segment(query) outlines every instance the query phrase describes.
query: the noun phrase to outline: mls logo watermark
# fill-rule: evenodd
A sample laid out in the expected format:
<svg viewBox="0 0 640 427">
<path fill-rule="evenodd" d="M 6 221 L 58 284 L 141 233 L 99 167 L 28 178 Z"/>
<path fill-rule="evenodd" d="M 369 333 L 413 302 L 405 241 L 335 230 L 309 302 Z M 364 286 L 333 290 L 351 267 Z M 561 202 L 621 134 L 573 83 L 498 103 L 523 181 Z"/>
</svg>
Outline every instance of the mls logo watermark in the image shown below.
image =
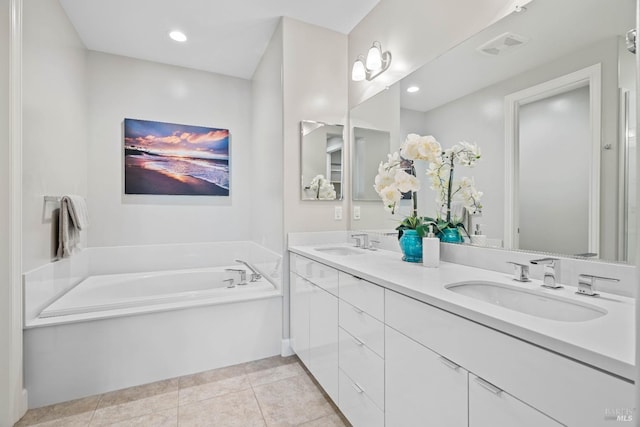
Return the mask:
<svg viewBox="0 0 640 427">
<path fill-rule="evenodd" d="M 606 421 L 629 422 L 633 422 L 633 415 L 634 409 L 630 408 L 606 408 L 604 418 Z"/>
</svg>

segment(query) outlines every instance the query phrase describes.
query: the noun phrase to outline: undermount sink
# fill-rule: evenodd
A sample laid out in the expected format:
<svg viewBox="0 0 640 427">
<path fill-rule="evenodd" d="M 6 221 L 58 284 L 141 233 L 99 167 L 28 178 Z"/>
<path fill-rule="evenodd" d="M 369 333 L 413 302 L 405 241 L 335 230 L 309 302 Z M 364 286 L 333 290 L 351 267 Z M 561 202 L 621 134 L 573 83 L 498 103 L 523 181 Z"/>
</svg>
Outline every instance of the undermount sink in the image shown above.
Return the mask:
<svg viewBox="0 0 640 427">
<path fill-rule="evenodd" d="M 324 247 L 314 248 L 315 250 L 326 254 L 333 255 L 345 256 L 350 255 L 360 255 L 365 253 L 361 250 L 349 247 L 339 246 L 333 247 Z"/>
<path fill-rule="evenodd" d="M 452 284 L 444 286 L 450 291 L 512 310 L 547 319 L 568 322 L 580 322 L 595 319 L 607 314 L 606 310 L 589 304 L 571 300 L 562 297 L 552 296 L 534 290 L 522 289 L 517 287 L 499 283 L 479 281 L 470 281 Z"/>
</svg>

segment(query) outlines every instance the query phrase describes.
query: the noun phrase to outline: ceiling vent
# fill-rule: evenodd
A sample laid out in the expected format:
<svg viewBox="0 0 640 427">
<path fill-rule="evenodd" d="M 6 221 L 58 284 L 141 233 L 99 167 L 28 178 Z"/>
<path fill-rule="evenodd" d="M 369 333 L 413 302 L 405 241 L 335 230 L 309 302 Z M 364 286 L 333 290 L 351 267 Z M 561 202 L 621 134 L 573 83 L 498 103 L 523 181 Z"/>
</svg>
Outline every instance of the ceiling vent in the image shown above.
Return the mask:
<svg viewBox="0 0 640 427">
<path fill-rule="evenodd" d="M 478 51 L 484 54 L 492 56 L 496 56 L 505 52 L 510 51 L 518 47 L 523 45 L 529 41 L 529 39 L 523 36 L 508 32 L 506 32 L 487 42 L 477 48 Z"/>
</svg>

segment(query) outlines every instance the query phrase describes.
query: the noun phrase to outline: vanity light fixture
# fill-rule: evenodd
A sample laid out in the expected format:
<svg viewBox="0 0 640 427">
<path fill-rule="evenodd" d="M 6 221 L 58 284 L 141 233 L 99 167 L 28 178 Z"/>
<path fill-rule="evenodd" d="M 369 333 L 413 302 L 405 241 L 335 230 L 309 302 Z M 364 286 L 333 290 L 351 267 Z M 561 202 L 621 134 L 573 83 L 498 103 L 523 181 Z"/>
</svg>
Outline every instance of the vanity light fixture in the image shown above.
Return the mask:
<svg viewBox="0 0 640 427">
<path fill-rule="evenodd" d="M 383 52 L 379 41 L 375 41 L 369 50 L 365 60 L 364 55 L 359 55 L 353 65 L 352 70 L 352 80 L 355 81 L 372 80 L 389 68 L 392 57 L 390 51 Z"/>
<path fill-rule="evenodd" d="M 187 39 L 187 37 L 183 32 L 175 30 L 169 33 L 169 37 L 173 40 L 179 42 L 185 42 Z"/>
<path fill-rule="evenodd" d="M 419 91 L 421 89 L 417 86 L 411 86 L 406 89 L 406 91 L 409 93 L 415 93 Z"/>
</svg>

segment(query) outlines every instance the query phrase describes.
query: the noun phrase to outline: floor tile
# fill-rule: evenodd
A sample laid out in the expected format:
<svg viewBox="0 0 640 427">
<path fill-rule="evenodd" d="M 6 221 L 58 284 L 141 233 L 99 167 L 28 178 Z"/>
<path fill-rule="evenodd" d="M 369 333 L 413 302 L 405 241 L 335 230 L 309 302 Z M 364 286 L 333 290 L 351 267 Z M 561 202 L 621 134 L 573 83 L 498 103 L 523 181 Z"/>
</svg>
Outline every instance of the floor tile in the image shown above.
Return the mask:
<svg viewBox="0 0 640 427">
<path fill-rule="evenodd" d="M 293 356 L 284 357 L 280 356 L 275 356 L 267 358 L 249 362 L 243 364 L 245 370 L 248 374 L 253 373 L 259 371 L 270 369 L 290 364 L 299 363 L 299 358 L 295 355 Z"/>
<path fill-rule="evenodd" d="M 351 424 L 343 417 L 338 413 L 330 415 L 321 418 L 301 424 L 300 423 L 300 427 L 351 427 Z"/>
<path fill-rule="evenodd" d="M 241 376 L 245 376 L 245 370 L 243 365 L 233 365 L 235 366 L 225 367 L 191 375 L 185 376 L 179 378 L 179 388 L 185 388 L 208 383 Z"/>
<path fill-rule="evenodd" d="M 248 374 L 247 375 L 252 386 L 258 386 L 274 382 L 299 375 L 305 374 L 305 372 L 299 363 L 291 363 L 267 369 L 255 371 Z"/>
<path fill-rule="evenodd" d="M 178 391 L 174 391 L 165 394 L 161 394 L 111 406 L 100 408 L 95 411 L 93 418 L 91 422 L 91 426 L 102 426 L 107 425 L 137 417 L 150 414 L 172 408 L 177 407 L 178 397 Z"/>
<path fill-rule="evenodd" d="M 171 379 L 132 387 L 103 394 L 98 405 L 98 409 L 130 402 L 144 398 L 147 398 L 176 391 L 178 390 L 179 379 L 175 378 Z"/>
<path fill-rule="evenodd" d="M 189 404 L 194 402 L 208 399 L 230 393 L 250 389 L 251 386 L 247 376 L 243 375 L 242 376 L 234 377 L 185 388 L 181 388 L 179 391 L 179 405 Z"/>
<path fill-rule="evenodd" d="M 292 426 L 304 423 L 333 413 L 333 408 L 328 399 L 316 385 L 304 374 L 279 381 L 255 387 L 254 391 L 268 426 Z"/>
<path fill-rule="evenodd" d="M 109 427 L 177 427 L 178 423 L 178 407 L 130 419 L 109 425 Z"/>
<path fill-rule="evenodd" d="M 84 398 L 43 407 L 29 410 L 15 426 L 18 427 L 33 425 L 63 418 L 71 417 L 75 415 L 80 415 L 88 412 L 91 414 L 96 408 L 101 397 L 100 395 Z"/>
<path fill-rule="evenodd" d="M 252 391 L 249 389 L 240 392 L 228 394 L 210 399 L 179 407 L 179 427 L 209 427 L 213 426 L 236 427 L 264 427 L 265 425 L 261 412 L 255 397 Z"/>
<path fill-rule="evenodd" d="M 14 426 L 25 426 L 27 425 L 35 427 L 86 427 L 88 426 L 93 414 L 93 411 L 88 412 L 66 417 L 60 417 L 56 419 L 51 420 L 37 423 L 33 424 L 23 424 L 20 422 Z"/>
</svg>

